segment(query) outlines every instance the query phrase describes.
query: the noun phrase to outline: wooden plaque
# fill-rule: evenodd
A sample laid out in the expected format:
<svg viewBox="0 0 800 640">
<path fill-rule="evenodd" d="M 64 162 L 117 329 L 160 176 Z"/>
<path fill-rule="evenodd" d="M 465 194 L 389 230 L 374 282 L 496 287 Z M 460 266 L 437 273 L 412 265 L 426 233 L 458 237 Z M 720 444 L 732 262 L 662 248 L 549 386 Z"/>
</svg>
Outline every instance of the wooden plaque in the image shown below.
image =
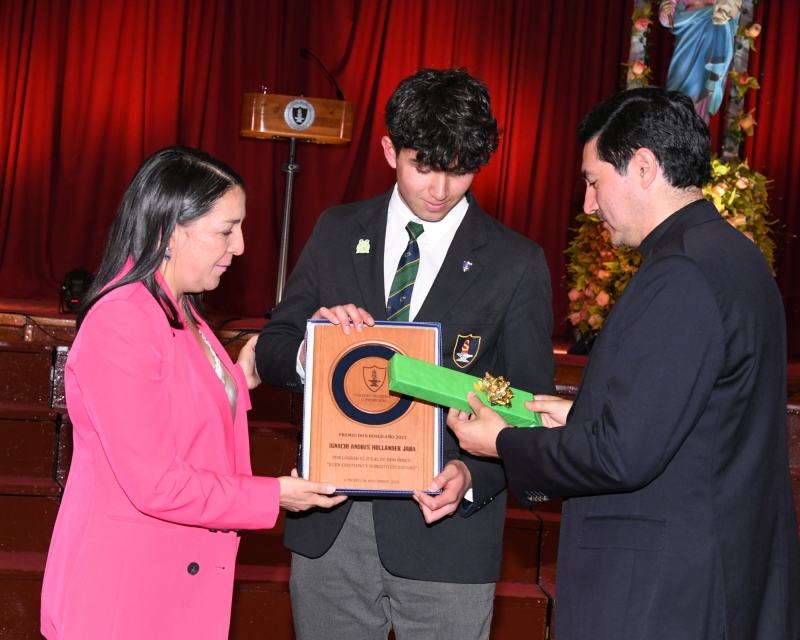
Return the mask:
<svg viewBox="0 0 800 640">
<path fill-rule="evenodd" d="M 303 446 L 303 477 L 311 480 L 332 483 L 341 494 L 410 494 L 415 490 L 426 491 L 433 479 L 441 470 L 442 417 L 439 407 L 390 392 L 387 372 L 389 358 L 396 353 L 440 364 L 440 327 L 432 323 L 379 322 L 359 333 L 352 329 L 348 336 L 337 326 L 324 321 L 308 321 Z"/>
</svg>

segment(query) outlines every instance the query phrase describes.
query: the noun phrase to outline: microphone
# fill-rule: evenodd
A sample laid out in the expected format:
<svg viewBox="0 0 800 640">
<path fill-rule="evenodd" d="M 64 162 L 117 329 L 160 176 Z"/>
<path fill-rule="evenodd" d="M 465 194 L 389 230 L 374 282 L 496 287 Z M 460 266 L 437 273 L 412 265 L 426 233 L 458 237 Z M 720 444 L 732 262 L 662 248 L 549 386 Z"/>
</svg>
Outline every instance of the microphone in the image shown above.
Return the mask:
<svg viewBox="0 0 800 640">
<path fill-rule="evenodd" d="M 336 90 L 336 96 L 339 100 L 344 101 L 344 97 L 336 81 L 317 57 L 306 49 L 304 48 L 300 48 L 300 55 L 303 57 L 311 57 L 315 61 L 330 80 L 333 84 Z"/>
</svg>

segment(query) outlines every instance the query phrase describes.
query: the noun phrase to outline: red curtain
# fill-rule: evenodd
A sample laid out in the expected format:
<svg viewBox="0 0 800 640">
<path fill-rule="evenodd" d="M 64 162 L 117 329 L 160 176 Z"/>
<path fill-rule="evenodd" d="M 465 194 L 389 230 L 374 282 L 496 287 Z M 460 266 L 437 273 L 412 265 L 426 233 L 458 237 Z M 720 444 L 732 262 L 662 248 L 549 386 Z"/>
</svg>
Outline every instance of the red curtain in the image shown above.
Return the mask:
<svg viewBox="0 0 800 640">
<path fill-rule="evenodd" d="M 0 297 L 54 299 L 66 272 L 76 266 L 95 270 L 116 207 L 137 166 L 151 152 L 173 143 L 201 147 L 231 164 L 247 181 L 246 251 L 207 300 L 212 308 L 234 315 L 260 316 L 274 301 L 287 143 L 239 138 L 238 126 L 242 95 L 263 84 L 273 93 L 333 98 L 333 88 L 317 67 L 298 53 L 303 46 L 323 59 L 356 109 L 352 143 L 343 147 L 299 146 L 289 268 L 295 262 L 321 211 L 334 204 L 368 198 L 391 187 L 394 178 L 379 149 L 384 104 L 399 81 L 421 67 L 466 66 L 488 84 L 504 136 L 493 162 L 476 177 L 473 189 L 484 210 L 545 247 L 552 275 L 557 335 L 567 336 L 564 250 L 583 195 L 576 127 L 591 106 L 619 89 L 628 52 L 632 0 L 581 2 L 509 0 L 245 0 L 0 0 Z M 800 3 L 766 0 L 757 7 L 765 27 L 754 62 L 763 89 L 757 96 L 757 134 L 746 146 L 753 166 L 775 180 L 771 198 L 779 227 L 778 280 L 785 297 L 793 351 L 800 354 L 800 254 L 791 235 L 798 225 L 800 135 L 792 120 L 798 89 Z M 665 78 L 671 41 L 669 33 L 655 25 L 651 52 L 657 80 Z"/>
</svg>

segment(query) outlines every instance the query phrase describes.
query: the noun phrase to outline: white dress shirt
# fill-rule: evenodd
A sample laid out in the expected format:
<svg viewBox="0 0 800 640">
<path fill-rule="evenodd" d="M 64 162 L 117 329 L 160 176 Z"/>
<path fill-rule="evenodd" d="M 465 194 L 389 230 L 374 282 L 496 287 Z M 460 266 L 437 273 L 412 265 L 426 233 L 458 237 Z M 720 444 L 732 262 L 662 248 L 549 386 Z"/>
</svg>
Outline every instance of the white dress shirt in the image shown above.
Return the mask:
<svg viewBox="0 0 800 640">
<path fill-rule="evenodd" d="M 385 294 L 384 299 L 388 302 L 391 286 L 401 257 L 407 247 L 409 238 L 405 228 L 410 220 L 422 224 L 424 231 L 417 240 L 420 253 L 419 268 L 411 296 L 409 320 L 413 321 L 428 294 L 439 271 L 455 234 L 468 210 L 468 201 L 464 196 L 443 219 L 437 222 L 427 222 L 416 217 L 402 200 L 396 184 L 389 203 L 384 250 L 384 276 Z"/>
<path fill-rule="evenodd" d="M 467 212 L 469 204 L 464 196 L 443 219 L 437 222 L 424 221 L 415 216 L 401 198 L 396 184 L 389 203 L 384 250 L 384 271 L 385 301 L 387 301 L 400 258 L 408 244 L 408 235 L 405 228 L 409 221 L 423 224 L 424 232 L 418 239 L 420 254 L 420 264 L 412 293 L 409 319 L 413 320 L 424 302 L 440 269 L 455 234 Z M 305 381 L 305 372 L 300 357 L 305 345 L 303 341 L 297 353 L 296 370 L 303 384 Z"/>
</svg>

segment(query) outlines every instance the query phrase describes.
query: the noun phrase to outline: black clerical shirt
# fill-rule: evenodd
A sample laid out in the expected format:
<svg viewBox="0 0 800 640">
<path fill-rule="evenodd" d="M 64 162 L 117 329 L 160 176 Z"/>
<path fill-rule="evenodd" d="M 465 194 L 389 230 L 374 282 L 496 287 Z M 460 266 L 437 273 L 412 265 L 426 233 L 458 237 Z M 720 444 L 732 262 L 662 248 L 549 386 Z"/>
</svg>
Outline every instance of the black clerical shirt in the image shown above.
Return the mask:
<svg viewBox="0 0 800 640">
<path fill-rule="evenodd" d="M 656 248 L 661 246 L 660 240 L 665 237 L 668 231 L 679 218 L 695 207 L 708 201 L 704 197 L 688 204 L 669 216 L 663 221 L 644 238 L 638 247 L 643 259 L 646 259 L 652 254 Z"/>
</svg>

